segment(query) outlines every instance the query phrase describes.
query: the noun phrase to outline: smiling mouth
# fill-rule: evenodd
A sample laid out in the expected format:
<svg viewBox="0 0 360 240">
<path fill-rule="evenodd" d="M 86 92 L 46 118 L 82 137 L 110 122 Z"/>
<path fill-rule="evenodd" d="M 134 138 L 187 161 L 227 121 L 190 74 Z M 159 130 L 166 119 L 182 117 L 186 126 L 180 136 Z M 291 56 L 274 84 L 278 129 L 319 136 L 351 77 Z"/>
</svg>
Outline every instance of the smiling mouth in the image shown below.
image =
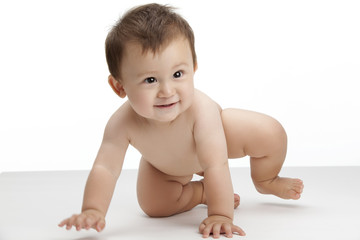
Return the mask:
<svg viewBox="0 0 360 240">
<path fill-rule="evenodd" d="M 174 103 L 159 105 L 155 105 L 155 107 L 162 108 L 170 108 L 178 103 L 179 102 L 174 102 Z"/>
</svg>

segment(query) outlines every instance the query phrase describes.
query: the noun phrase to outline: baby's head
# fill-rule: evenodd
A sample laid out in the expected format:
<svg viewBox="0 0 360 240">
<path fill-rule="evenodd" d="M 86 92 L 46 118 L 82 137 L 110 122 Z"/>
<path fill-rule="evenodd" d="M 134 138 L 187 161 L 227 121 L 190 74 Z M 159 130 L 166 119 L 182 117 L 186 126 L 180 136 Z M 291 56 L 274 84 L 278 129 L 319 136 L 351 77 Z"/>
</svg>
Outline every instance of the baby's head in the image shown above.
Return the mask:
<svg viewBox="0 0 360 240">
<path fill-rule="evenodd" d="M 188 40 L 192 55 L 194 69 L 197 64 L 197 62 L 194 44 L 194 35 L 192 29 L 185 19 L 173 11 L 173 8 L 157 4 L 148 4 L 130 10 L 121 18 L 108 34 L 106 41 L 106 57 L 110 73 L 115 79 L 119 80 L 121 75 L 121 62 L 123 57 L 124 49 L 127 43 L 137 43 L 141 45 L 144 54 L 151 50 L 154 54 L 159 51 L 161 47 L 165 47 L 171 42 L 177 38 L 182 37 Z"/>
</svg>

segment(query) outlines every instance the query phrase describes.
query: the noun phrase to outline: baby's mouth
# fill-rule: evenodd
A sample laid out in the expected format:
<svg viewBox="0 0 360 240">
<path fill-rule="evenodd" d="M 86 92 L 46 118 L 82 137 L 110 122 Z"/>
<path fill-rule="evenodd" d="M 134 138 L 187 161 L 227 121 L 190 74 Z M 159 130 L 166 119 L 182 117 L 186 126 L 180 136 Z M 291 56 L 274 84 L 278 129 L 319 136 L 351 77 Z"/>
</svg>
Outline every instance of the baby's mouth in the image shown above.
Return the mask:
<svg viewBox="0 0 360 240">
<path fill-rule="evenodd" d="M 162 108 L 169 108 L 177 104 L 179 102 L 173 102 L 175 103 L 165 104 L 155 105 L 155 107 Z"/>
</svg>

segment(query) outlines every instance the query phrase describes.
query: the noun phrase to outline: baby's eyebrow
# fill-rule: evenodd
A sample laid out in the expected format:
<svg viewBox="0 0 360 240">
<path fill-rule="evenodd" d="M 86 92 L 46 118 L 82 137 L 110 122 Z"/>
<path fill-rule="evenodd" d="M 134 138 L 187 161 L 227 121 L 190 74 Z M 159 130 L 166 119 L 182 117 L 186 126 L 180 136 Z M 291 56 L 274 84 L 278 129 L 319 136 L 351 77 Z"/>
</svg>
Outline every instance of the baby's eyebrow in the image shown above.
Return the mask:
<svg viewBox="0 0 360 240">
<path fill-rule="evenodd" d="M 156 74 L 158 72 L 154 71 L 144 71 L 146 72 L 142 72 L 138 74 L 137 73 L 137 78 L 142 78 L 151 76 Z"/>
<path fill-rule="evenodd" d="M 181 63 L 174 65 L 173 69 L 175 69 L 179 68 L 183 66 L 186 67 L 190 65 L 185 62 L 181 62 Z"/>
<path fill-rule="evenodd" d="M 142 78 L 147 77 L 158 74 L 156 70 L 150 70 L 148 71 L 141 72 L 136 75 L 137 78 Z M 173 70 L 177 70 L 182 67 L 188 67 L 189 65 L 189 64 L 185 62 L 180 62 L 182 63 L 175 64 L 172 68 Z"/>
</svg>

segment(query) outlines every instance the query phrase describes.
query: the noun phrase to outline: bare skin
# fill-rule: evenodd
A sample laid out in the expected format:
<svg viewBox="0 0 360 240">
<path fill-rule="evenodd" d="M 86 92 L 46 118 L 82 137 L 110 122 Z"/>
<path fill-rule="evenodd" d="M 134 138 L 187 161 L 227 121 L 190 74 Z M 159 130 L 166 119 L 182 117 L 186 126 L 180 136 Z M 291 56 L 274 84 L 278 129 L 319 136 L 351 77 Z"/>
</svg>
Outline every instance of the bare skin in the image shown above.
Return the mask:
<svg viewBox="0 0 360 240">
<path fill-rule="evenodd" d="M 197 67 L 193 65 L 192 56 L 188 42 L 181 37 L 162 47 L 158 53 L 147 52 L 143 54 L 141 46 L 135 43 L 127 44 L 122 63 L 122 79 L 109 78 L 109 84 L 118 96 L 123 97 L 127 96 L 129 100 L 125 103 L 113 114 L 106 127 L 102 144 L 89 176 L 85 189 L 82 213 L 63 220 L 58 226 L 70 229 L 73 225 L 77 230 L 93 228 L 101 232 L 105 226 L 105 218 L 112 196 L 116 182 L 121 172 L 126 151 L 129 144 L 135 147 L 142 155 L 138 176 L 137 191 L 139 204 L 145 213 L 153 217 L 164 217 L 187 211 L 200 204 L 208 204 L 208 217 L 200 223 L 199 230 L 203 237 L 219 238 L 221 233 L 230 238 L 235 233 L 246 235 L 244 231 L 233 223 L 234 208 L 239 205 L 239 195 L 234 195 L 228 163 L 228 158 L 240 158 L 247 155 L 251 156 L 251 174 L 256 189 L 262 194 L 272 194 L 285 199 L 299 199 L 303 188 L 302 180 L 282 177 L 278 176 L 286 155 L 286 133 L 280 124 L 272 118 L 262 114 L 236 109 L 223 110 L 207 96 L 193 87 L 193 76 Z M 204 180 L 191 182 L 193 174 L 203 172 Z"/>
<path fill-rule="evenodd" d="M 300 198 L 304 186 L 302 180 L 295 178 L 286 178 L 278 176 L 286 156 L 287 144 L 287 137 L 285 131 L 278 121 L 266 115 L 250 111 L 234 109 L 228 109 L 222 113 L 222 117 L 224 124 L 224 130 L 226 135 L 229 158 L 240 158 L 246 156 L 250 156 L 251 170 L 252 179 L 257 190 L 263 194 L 272 194 L 284 199 L 291 199 L 296 200 Z"/>
</svg>

